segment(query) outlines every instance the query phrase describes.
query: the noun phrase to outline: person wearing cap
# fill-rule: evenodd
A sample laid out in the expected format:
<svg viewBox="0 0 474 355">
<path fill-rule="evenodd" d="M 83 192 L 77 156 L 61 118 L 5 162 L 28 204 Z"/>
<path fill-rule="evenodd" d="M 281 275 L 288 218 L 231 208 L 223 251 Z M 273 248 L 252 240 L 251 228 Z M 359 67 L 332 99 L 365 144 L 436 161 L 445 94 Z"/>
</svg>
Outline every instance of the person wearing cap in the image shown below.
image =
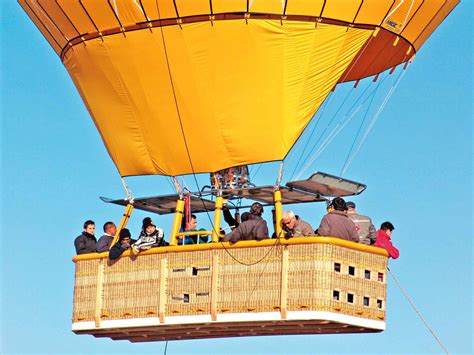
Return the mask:
<svg viewBox="0 0 474 355">
<path fill-rule="evenodd" d="M 377 237 L 375 242 L 373 246 L 382 248 L 388 251 L 390 257 L 396 260 L 399 256 L 399 250 L 392 244 L 391 240 L 391 236 L 395 228 L 392 223 L 387 221 L 382 224 L 380 228 L 377 232 Z"/>
<path fill-rule="evenodd" d="M 95 224 L 93 220 L 88 220 L 84 222 L 83 229 L 84 227 L 82 234 L 77 237 L 74 242 L 75 247 L 77 255 L 91 253 L 96 253 L 96 247 L 97 241 L 95 237 Z"/>
<path fill-rule="evenodd" d="M 360 216 L 357 212 L 355 203 L 351 201 L 346 202 L 347 214 L 354 224 L 355 224 L 356 230 L 359 236 L 359 242 L 365 244 L 369 245 L 374 243 L 377 237 L 377 233 L 375 228 L 370 217 L 361 215 Z"/>
<path fill-rule="evenodd" d="M 261 240 L 269 238 L 268 233 L 268 227 L 266 221 L 261 217 L 263 213 L 263 207 L 260 203 L 256 202 L 251 205 L 250 213 L 248 214 L 248 218 L 245 222 L 242 214 L 242 221 L 237 228 L 236 228 L 230 233 L 225 235 L 222 241 L 228 241 L 234 243 L 240 240 Z"/>
<path fill-rule="evenodd" d="M 347 240 L 355 242 L 359 242 L 359 237 L 354 224 L 347 214 L 346 211 L 346 204 L 343 198 L 337 197 L 333 199 L 331 205 L 333 210 L 324 216 L 321 221 L 318 231 L 318 236 L 328 236 Z"/>
<path fill-rule="evenodd" d="M 126 250 L 130 249 L 131 245 L 134 241 L 131 239 L 131 235 L 129 230 L 125 228 L 120 231 L 119 235 L 119 239 L 117 243 L 110 249 L 109 255 L 109 259 L 112 260 L 118 259 L 123 253 Z"/>
<path fill-rule="evenodd" d="M 164 233 L 161 228 L 157 228 L 150 217 L 143 218 L 142 229 L 139 238 L 132 246 L 132 252 L 136 254 L 143 250 L 147 250 L 153 247 L 165 246 L 169 244 L 164 240 Z"/>
<path fill-rule="evenodd" d="M 100 237 L 96 246 L 96 251 L 99 252 L 104 252 L 109 251 L 110 248 L 114 238 L 117 231 L 117 227 L 116 226 L 113 222 L 109 221 L 104 224 L 103 228 L 104 234 Z"/>
<path fill-rule="evenodd" d="M 297 237 L 308 236 L 314 236 L 315 234 L 313 228 L 306 222 L 305 222 L 295 215 L 293 211 L 289 210 L 284 212 L 282 216 L 281 223 L 285 238 Z"/>
</svg>

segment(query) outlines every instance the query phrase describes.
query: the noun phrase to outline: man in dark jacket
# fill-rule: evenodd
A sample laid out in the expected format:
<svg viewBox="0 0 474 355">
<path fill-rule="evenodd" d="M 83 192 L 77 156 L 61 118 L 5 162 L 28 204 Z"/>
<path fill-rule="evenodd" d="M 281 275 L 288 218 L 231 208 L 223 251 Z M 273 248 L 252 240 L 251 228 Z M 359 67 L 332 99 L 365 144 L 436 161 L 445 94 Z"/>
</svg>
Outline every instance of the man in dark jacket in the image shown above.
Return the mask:
<svg viewBox="0 0 474 355">
<path fill-rule="evenodd" d="M 129 230 L 125 228 L 120 231 L 119 237 L 119 241 L 110 249 L 109 256 L 109 260 L 114 260 L 118 258 L 122 255 L 124 251 L 130 249 L 132 244 L 135 241 L 131 239 L 131 235 Z"/>
<path fill-rule="evenodd" d="M 91 253 L 96 253 L 96 247 L 97 241 L 94 235 L 95 231 L 95 223 L 91 220 L 87 220 L 84 224 L 84 229 L 82 234 L 77 237 L 74 242 L 75 247 L 77 255 Z"/>
<path fill-rule="evenodd" d="M 327 236 L 344 239 L 355 242 L 359 242 L 359 236 L 357 232 L 354 224 L 348 216 L 346 212 L 346 205 L 344 199 L 337 197 L 332 201 L 331 205 L 333 208 L 333 210 L 323 217 L 320 224 L 318 231 L 318 236 Z"/>
<path fill-rule="evenodd" d="M 96 251 L 99 252 L 104 252 L 109 251 L 110 248 L 114 238 L 117 231 L 117 227 L 114 223 L 109 221 L 105 223 L 103 227 L 104 233 L 99 239 L 96 247 Z"/>
<path fill-rule="evenodd" d="M 234 243 L 240 240 L 261 240 L 269 238 L 268 233 L 268 227 L 266 222 L 261 216 L 263 213 L 263 207 L 260 203 L 256 202 L 251 206 L 250 213 L 248 216 L 248 220 L 244 221 L 236 228 L 230 233 L 226 235 L 223 239 L 223 241 L 228 241 Z"/>
</svg>

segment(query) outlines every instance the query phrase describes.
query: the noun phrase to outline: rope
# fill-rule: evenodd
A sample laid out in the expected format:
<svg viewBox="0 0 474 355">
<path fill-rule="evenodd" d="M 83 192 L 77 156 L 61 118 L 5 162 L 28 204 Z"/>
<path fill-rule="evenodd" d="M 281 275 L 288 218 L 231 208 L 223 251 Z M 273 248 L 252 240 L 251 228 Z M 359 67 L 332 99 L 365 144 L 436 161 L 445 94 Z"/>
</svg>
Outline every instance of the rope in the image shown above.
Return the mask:
<svg viewBox="0 0 474 355">
<path fill-rule="evenodd" d="M 379 80 L 376 90 L 374 91 L 369 104 L 367 108 L 365 113 L 358 130 L 355 136 L 350 149 L 348 153 L 342 169 L 340 175 L 340 177 L 342 177 L 346 167 L 348 161 L 354 148 L 356 142 L 362 129 L 364 123 L 366 119 L 371 106 L 376 95 L 376 93 L 379 87 L 381 82 Z"/>
<path fill-rule="evenodd" d="M 405 74 L 407 70 L 403 70 L 395 83 L 391 88 L 387 94 L 383 102 L 373 117 L 361 141 L 352 155 L 350 159 L 344 167 L 341 173 L 341 177 L 343 176 L 352 162 L 362 146 L 369 134 L 389 100 L 398 86 L 401 80 Z"/>
<path fill-rule="evenodd" d="M 257 288 L 259 284 L 261 279 L 265 272 L 269 263 L 266 263 L 259 275 L 257 279 L 254 284 L 254 286 L 248 296 L 244 304 L 248 307 L 253 295 Z M 279 245 L 276 251 L 279 251 L 280 257 L 283 255 L 282 251 L 282 247 L 281 243 L 278 242 Z M 276 242 L 275 245 L 277 244 Z"/>
<path fill-rule="evenodd" d="M 406 299 L 414 310 L 425 326 L 429 331 L 442 349 L 445 353 L 449 355 L 449 353 L 445 346 L 442 343 L 439 337 L 438 337 L 417 308 L 404 289 L 403 289 L 398 280 L 389 268 L 387 269 L 394 280 L 396 284 Z"/>
<path fill-rule="evenodd" d="M 348 92 L 348 93 L 341 104 L 340 105 L 337 110 L 333 115 L 323 131 L 319 136 L 315 143 L 311 146 L 310 152 L 314 150 L 321 140 L 324 135 L 331 125 L 337 116 L 340 111 L 347 101 L 352 94 L 353 90 L 352 90 Z M 302 173 L 301 171 L 296 175 L 295 179 L 298 180 L 306 169 L 308 168 L 306 163 L 304 167 Z M 360 98 L 366 92 L 367 88 L 366 88 L 362 94 L 356 102 L 357 104 L 357 102 Z M 352 108 L 355 104 L 351 107 L 352 110 Z M 293 172 L 292 179 L 294 174 Z"/>
<path fill-rule="evenodd" d="M 296 178 L 299 179 L 304 172 L 309 168 L 314 161 L 332 141 L 337 135 L 358 112 L 369 98 L 371 97 L 371 95 L 377 88 L 371 91 L 368 95 L 351 115 L 347 117 L 350 111 L 354 109 L 357 104 L 362 98 L 370 87 L 370 83 L 364 90 L 364 91 L 357 99 L 352 106 L 348 109 L 346 113 L 335 128 L 332 131 L 323 143 L 313 155 L 303 168 Z M 381 80 L 381 82 L 385 81 L 388 75 Z M 348 118 L 343 122 L 346 117 Z M 313 148 L 316 146 L 314 144 Z"/>
<path fill-rule="evenodd" d="M 283 168 L 284 162 L 282 161 L 280 165 L 278 176 L 276 181 L 276 185 L 274 187 L 274 191 L 278 190 L 280 186 L 282 178 L 283 172 Z"/>
<path fill-rule="evenodd" d="M 263 163 L 260 163 L 255 172 L 253 173 L 251 174 L 253 174 L 253 178 L 255 178 L 261 167 L 262 167 Z M 249 174 L 250 175 L 251 175 L 250 171 Z"/>
<path fill-rule="evenodd" d="M 328 98 L 324 101 L 321 111 L 316 112 L 316 113 L 313 118 L 313 119 L 316 117 L 317 113 L 321 112 L 320 116 L 319 114 L 319 119 L 317 119 L 315 124 L 312 129 L 310 134 L 309 135 L 303 150 L 302 154 L 301 154 L 295 167 L 293 170 L 289 180 L 292 181 L 293 177 L 295 173 L 299 167 L 302 159 L 306 152 L 307 147 L 308 147 L 312 137 L 313 137 L 315 131 L 322 119 L 326 110 L 326 108 L 334 95 L 333 96 L 331 91 Z"/>
<path fill-rule="evenodd" d="M 168 343 L 168 339 L 165 344 L 164 353 L 164 355 L 168 354 L 167 353 Z"/>
<path fill-rule="evenodd" d="M 134 200 L 129 189 L 123 177 L 121 177 L 121 181 L 124 188 L 126 192 L 128 202 L 133 204 Z"/>
<path fill-rule="evenodd" d="M 222 241 L 220 242 L 223 248 L 226 252 L 233 260 L 242 265 L 247 266 L 253 266 L 258 264 L 267 258 L 276 246 L 280 246 L 281 244 L 279 238 L 277 238 L 277 240 L 275 243 L 263 257 L 255 262 L 251 263 L 245 263 L 239 260 L 231 254 L 227 248 L 225 246 Z"/>
<path fill-rule="evenodd" d="M 299 159 L 297 164 L 289 180 L 292 180 L 294 175 L 298 168 L 303 157 L 310 140 L 315 130 L 325 111 L 326 105 L 333 97 L 332 92 L 330 92 L 328 96 L 324 102 L 325 106 L 322 107 L 322 112 L 319 119 L 316 124 L 313 128 L 311 133 L 309 136 L 306 144 L 302 154 Z M 371 36 L 366 42 L 363 48 L 358 53 L 356 58 L 352 62 L 350 66 L 346 69 L 345 74 L 338 82 L 343 83 L 346 79 L 353 68 L 357 63 L 364 53 L 373 39 L 375 37 Z M 349 97 L 353 91 L 350 91 L 348 96 L 347 96 L 334 115 L 326 128 L 313 146 L 311 152 L 316 146 L 325 132 Z M 312 119 L 315 117 L 318 112 L 316 112 Z"/>
</svg>

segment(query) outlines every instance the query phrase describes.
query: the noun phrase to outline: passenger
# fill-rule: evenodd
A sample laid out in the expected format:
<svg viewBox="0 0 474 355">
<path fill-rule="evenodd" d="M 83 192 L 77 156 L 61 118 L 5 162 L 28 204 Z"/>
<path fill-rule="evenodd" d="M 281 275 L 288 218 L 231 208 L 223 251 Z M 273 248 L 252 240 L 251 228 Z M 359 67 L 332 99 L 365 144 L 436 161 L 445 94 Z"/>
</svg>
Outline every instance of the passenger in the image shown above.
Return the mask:
<svg viewBox="0 0 474 355">
<path fill-rule="evenodd" d="M 312 227 L 306 222 L 305 222 L 295 215 L 293 211 L 289 210 L 284 212 L 282 216 L 281 223 L 283 229 L 285 233 L 284 236 L 286 238 L 306 236 L 314 236 L 315 234 Z"/>
<path fill-rule="evenodd" d="M 97 241 L 94 235 L 95 233 L 95 223 L 91 220 L 87 220 L 84 224 L 83 228 L 84 228 L 82 234 L 77 237 L 74 242 L 75 247 L 77 255 L 91 253 L 96 253 L 96 247 Z"/>
<path fill-rule="evenodd" d="M 125 228 L 120 231 L 119 238 L 118 242 L 111 248 L 109 254 L 109 258 L 110 260 L 114 260 L 118 258 L 122 255 L 124 251 L 131 248 L 131 244 L 135 241 L 131 239 L 131 235 L 129 230 Z"/>
<path fill-rule="evenodd" d="M 184 243 L 185 245 L 192 244 L 200 244 L 207 243 L 209 238 L 209 237 L 208 233 L 207 235 L 187 235 L 182 238 L 178 240 L 178 245 L 182 245 L 184 239 Z M 205 231 L 204 227 L 198 230 L 197 227 L 197 218 L 195 214 L 191 215 L 191 219 L 185 231 L 194 232 L 201 231 Z"/>
<path fill-rule="evenodd" d="M 367 244 L 369 245 L 374 243 L 377 237 L 377 233 L 375 228 L 370 218 L 366 216 L 360 215 L 357 213 L 356 206 L 354 202 L 350 201 L 346 203 L 347 210 L 347 214 L 352 221 L 354 222 L 357 232 L 359 236 L 359 243 Z"/>
<path fill-rule="evenodd" d="M 334 211 L 334 209 L 332 205 L 332 204 L 329 203 L 326 208 L 328 214 L 333 211 Z M 314 231 L 315 235 L 319 235 L 318 230 L 318 228 Z"/>
<path fill-rule="evenodd" d="M 237 228 L 236 228 L 230 233 L 226 235 L 223 239 L 223 241 L 230 241 L 232 244 L 240 240 L 259 240 L 268 239 L 268 227 L 266 222 L 261 216 L 263 212 L 263 206 L 257 202 L 252 205 L 249 214 L 243 213 L 242 216 L 242 221 Z"/>
<path fill-rule="evenodd" d="M 109 251 L 110 248 L 114 238 L 117 231 L 117 227 L 114 223 L 109 221 L 105 223 L 103 227 L 104 233 L 99 239 L 97 244 L 96 247 L 96 251 L 99 252 L 104 252 Z"/>
<path fill-rule="evenodd" d="M 393 224 L 387 221 L 382 224 L 380 228 L 377 232 L 377 237 L 375 242 L 372 246 L 383 248 L 388 251 L 390 257 L 396 260 L 399 256 L 399 251 L 391 242 L 391 237 L 392 233 L 395 228 L 394 228 Z"/>
<path fill-rule="evenodd" d="M 170 245 L 164 239 L 164 233 L 161 228 L 157 228 L 150 217 L 147 217 L 143 219 L 142 229 L 139 238 L 136 242 L 132 244 L 132 252 L 137 255 L 140 251 L 147 250 L 153 247 L 165 246 Z"/>
<path fill-rule="evenodd" d="M 226 204 L 224 205 L 223 206 L 223 216 L 225 221 L 231 229 L 232 230 L 236 228 L 240 224 L 234 216 L 233 217 L 229 209 Z"/>
<path fill-rule="evenodd" d="M 347 214 L 345 201 L 341 197 L 337 197 L 333 199 L 331 205 L 333 210 L 324 216 L 321 221 L 318 231 L 318 236 L 328 236 L 347 240 L 355 242 L 359 242 L 359 238 L 354 224 Z"/>
</svg>

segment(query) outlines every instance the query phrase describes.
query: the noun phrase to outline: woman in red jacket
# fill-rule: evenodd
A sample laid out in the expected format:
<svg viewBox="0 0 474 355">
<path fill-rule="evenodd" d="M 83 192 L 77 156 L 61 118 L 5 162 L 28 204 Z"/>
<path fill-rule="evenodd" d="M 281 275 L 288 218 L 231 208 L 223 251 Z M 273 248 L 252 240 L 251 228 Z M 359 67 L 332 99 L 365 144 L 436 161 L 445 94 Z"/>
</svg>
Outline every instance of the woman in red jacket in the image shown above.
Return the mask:
<svg viewBox="0 0 474 355">
<path fill-rule="evenodd" d="M 388 251 L 390 257 L 396 260 L 399 256 L 399 250 L 395 247 L 393 245 L 391 241 L 391 235 L 394 229 L 393 224 L 387 221 L 382 224 L 380 228 L 377 232 L 377 238 L 373 246 L 383 248 Z"/>
</svg>

